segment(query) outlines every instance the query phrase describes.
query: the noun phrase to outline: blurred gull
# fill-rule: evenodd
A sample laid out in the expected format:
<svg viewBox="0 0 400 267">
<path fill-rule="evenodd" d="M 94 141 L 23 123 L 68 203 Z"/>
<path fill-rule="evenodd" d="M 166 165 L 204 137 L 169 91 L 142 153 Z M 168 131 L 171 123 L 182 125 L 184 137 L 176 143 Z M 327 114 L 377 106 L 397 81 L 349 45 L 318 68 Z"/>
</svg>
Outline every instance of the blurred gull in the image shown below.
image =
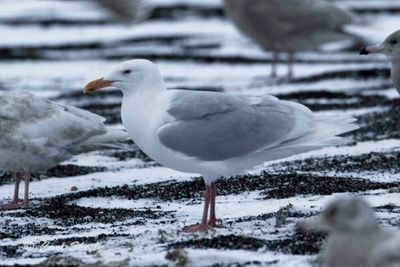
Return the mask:
<svg viewBox="0 0 400 267">
<path fill-rule="evenodd" d="M 61 162 L 69 159 L 77 154 L 86 152 L 106 146 L 119 147 L 117 140 L 125 140 L 128 136 L 126 132 L 121 130 L 108 128 L 103 124 L 104 118 L 92 113 L 75 107 L 62 105 L 27 92 L 10 92 L 0 91 L 0 170 L 15 173 L 16 178 L 14 196 L 11 203 L 0 205 L 0 209 L 13 209 L 21 207 L 27 207 L 29 203 L 29 185 L 31 172 L 38 172 L 46 170 L 55 166 Z M 25 181 L 25 191 L 23 203 L 19 201 L 19 186 L 22 176 Z"/>
<path fill-rule="evenodd" d="M 272 67 L 271 76 L 276 77 L 277 73 L 276 66 L 279 53 L 287 53 L 288 73 L 288 79 L 292 77 L 293 73 L 292 69 L 293 57 L 296 52 L 316 50 L 323 44 L 346 40 L 354 34 L 346 32 L 346 26 L 355 23 L 357 19 L 353 14 L 349 12 L 323 0 L 224 0 L 225 8 L 229 17 L 241 31 L 256 42 L 264 49 L 272 51 Z"/>
<path fill-rule="evenodd" d="M 391 78 L 396 89 L 400 94 L 400 29 L 387 37 L 382 43 L 375 45 L 366 47 L 361 50 L 360 54 L 365 55 L 373 53 L 381 53 L 387 56 L 387 57 L 391 63 Z"/>
<path fill-rule="evenodd" d="M 330 231 L 325 245 L 322 257 L 325 264 L 329 267 L 391 267 L 400 266 L 400 237 L 397 233 L 381 228 L 378 223 L 371 207 L 363 200 L 359 198 L 341 198 L 333 201 L 329 204 L 323 213 L 318 219 L 310 222 L 318 227 Z"/>
<path fill-rule="evenodd" d="M 148 155 L 163 165 L 180 171 L 201 174 L 206 184 L 204 209 L 201 223 L 183 229 L 188 232 L 205 231 L 216 224 L 215 206 L 216 196 L 216 188 L 215 181 L 222 176 L 236 175 L 264 162 L 286 157 L 330 145 L 336 145 L 343 141 L 338 135 L 351 131 L 357 128 L 353 123 L 354 119 L 350 117 L 316 116 L 306 107 L 295 102 L 281 101 L 273 96 L 247 97 L 214 92 L 183 90 L 167 90 L 157 66 L 149 61 L 140 59 L 123 62 L 110 74 L 104 78 L 93 81 L 86 86 L 85 91 L 91 92 L 108 87 L 115 87 L 123 92 L 122 111 L 122 121 L 128 132 L 137 145 Z M 210 221 L 207 220 L 210 207 Z"/>
<path fill-rule="evenodd" d="M 117 20 L 135 22 L 140 21 L 148 17 L 152 9 L 149 0 L 90 0 L 106 9 L 112 13 Z"/>
</svg>

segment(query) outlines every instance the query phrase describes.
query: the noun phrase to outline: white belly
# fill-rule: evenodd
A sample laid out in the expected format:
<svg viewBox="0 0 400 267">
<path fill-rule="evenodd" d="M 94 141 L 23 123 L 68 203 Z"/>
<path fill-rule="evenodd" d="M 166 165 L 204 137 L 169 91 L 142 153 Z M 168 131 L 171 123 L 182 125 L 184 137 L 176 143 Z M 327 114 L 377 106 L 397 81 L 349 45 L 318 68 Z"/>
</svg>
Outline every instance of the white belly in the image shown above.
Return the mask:
<svg viewBox="0 0 400 267">
<path fill-rule="evenodd" d="M 146 104 L 128 98 L 122 103 L 121 116 L 123 124 L 131 137 L 138 147 L 142 150 L 151 158 L 157 162 L 167 167 L 180 171 L 192 173 L 202 173 L 202 169 L 197 160 L 186 156 L 178 152 L 173 151 L 162 145 L 157 137 L 157 130 L 165 123 L 165 119 L 167 115 L 167 108 L 171 94 L 160 94 L 160 96 L 151 100 L 151 102 Z"/>
</svg>

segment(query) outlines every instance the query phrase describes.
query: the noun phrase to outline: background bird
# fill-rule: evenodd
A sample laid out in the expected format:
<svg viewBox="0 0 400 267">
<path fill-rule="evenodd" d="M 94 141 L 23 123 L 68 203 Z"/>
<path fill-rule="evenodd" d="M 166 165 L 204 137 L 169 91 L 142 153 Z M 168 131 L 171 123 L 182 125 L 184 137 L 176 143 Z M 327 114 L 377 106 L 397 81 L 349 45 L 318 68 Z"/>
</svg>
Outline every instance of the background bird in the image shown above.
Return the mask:
<svg viewBox="0 0 400 267">
<path fill-rule="evenodd" d="M 366 47 L 361 50 L 360 54 L 365 55 L 375 53 L 381 53 L 387 56 L 387 57 L 391 63 L 391 78 L 396 89 L 400 94 L 400 29 L 387 37 L 383 42 L 379 44 Z"/>
<path fill-rule="evenodd" d="M 283 101 L 268 95 L 257 97 L 236 96 L 224 93 L 188 90 L 167 90 L 162 77 L 156 65 L 146 60 L 132 60 L 120 64 L 113 72 L 104 78 L 93 81 L 85 87 L 85 91 L 92 92 L 103 88 L 112 87 L 122 90 L 123 96 L 121 115 L 123 124 L 134 141 L 147 155 L 167 167 L 181 171 L 202 174 L 206 185 L 202 223 L 183 228 L 187 232 L 204 231 L 216 224 L 215 206 L 216 192 L 215 182 L 218 178 L 236 175 L 264 162 L 285 157 L 330 145 L 340 144 L 344 140 L 336 136 L 357 128 L 352 117 L 316 116 L 308 108 L 295 102 Z M 208 211 L 210 211 L 210 220 L 208 220 Z"/>
<path fill-rule="evenodd" d="M 312 226 L 323 230 L 327 230 L 329 233 L 322 255 L 322 261 L 329 267 L 389 267 L 400 266 L 400 236 L 396 233 L 380 227 L 372 209 L 365 201 L 359 198 L 340 198 L 331 202 L 320 216 L 312 221 Z"/>
<path fill-rule="evenodd" d="M 12 209 L 20 207 L 27 207 L 29 203 L 29 184 L 31 172 L 44 171 L 55 166 L 61 162 L 70 159 L 75 155 L 104 147 L 122 147 L 117 141 L 125 140 L 128 136 L 126 132 L 122 130 L 110 128 L 104 125 L 104 118 L 90 112 L 70 106 L 62 105 L 27 92 L 10 92 L 0 91 L 0 143 L 0 170 L 14 173 L 16 181 L 13 199 L 9 204 L 0 205 L 0 209 Z M 19 201 L 19 184 L 23 177 L 25 182 L 25 191 L 23 203 Z"/>
<path fill-rule="evenodd" d="M 346 25 L 353 24 L 359 19 L 352 13 L 324 0 L 224 0 L 225 9 L 228 16 L 238 28 L 240 30 L 263 48 L 272 52 L 272 64 L 271 77 L 277 77 L 277 62 L 279 53 L 287 53 L 288 78 L 292 78 L 293 72 L 292 67 L 294 54 L 297 52 L 315 50 L 324 44 L 348 39 L 349 37 L 354 38 L 354 34 L 346 32 Z"/>
<path fill-rule="evenodd" d="M 112 13 L 114 18 L 121 21 L 132 22 L 138 22 L 146 18 L 150 15 L 152 9 L 149 0 L 90 0 L 94 2 Z"/>
</svg>

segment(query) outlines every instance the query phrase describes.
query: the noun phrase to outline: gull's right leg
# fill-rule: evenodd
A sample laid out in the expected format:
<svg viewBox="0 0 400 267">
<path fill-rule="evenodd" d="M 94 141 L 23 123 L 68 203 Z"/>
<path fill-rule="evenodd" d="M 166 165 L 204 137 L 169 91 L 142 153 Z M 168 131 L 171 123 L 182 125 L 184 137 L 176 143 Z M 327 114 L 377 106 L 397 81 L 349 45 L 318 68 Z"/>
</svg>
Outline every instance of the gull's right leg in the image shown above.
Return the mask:
<svg viewBox="0 0 400 267">
<path fill-rule="evenodd" d="M 211 185 L 211 189 L 210 206 L 210 213 L 209 226 L 214 227 L 215 227 L 217 223 L 216 214 L 215 208 L 216 204 L 217 188 L 215 183 L 214 181 Z"/>
<path fill-rule="evenodd" d="M 12 201 L 9 203 L 0 205 L 0 210 L 8 210 L 17 209 L 24 206 L 24 203 L 19 201 L 19 187 L 21 179 L 21 173 L 17 172 L 15 174 L 15 180 L 14 195 Z"/>
<path fill-rule="evenodd" d="M 271 77 L 273 78 L 277 78 L 277 70 L 278 54 L 279 56 L 278 52 L 274 51 L 272 52 L 271 69 Z"/>
</svg>

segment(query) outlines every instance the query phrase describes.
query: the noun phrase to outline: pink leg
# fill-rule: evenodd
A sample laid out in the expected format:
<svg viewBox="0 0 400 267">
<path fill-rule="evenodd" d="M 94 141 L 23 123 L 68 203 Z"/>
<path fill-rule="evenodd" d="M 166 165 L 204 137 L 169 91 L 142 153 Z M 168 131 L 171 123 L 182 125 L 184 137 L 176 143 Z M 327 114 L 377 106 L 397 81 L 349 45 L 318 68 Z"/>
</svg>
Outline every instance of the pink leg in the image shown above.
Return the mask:
<svg viewBox="0 0 400 267">
<path fill-rule="evenodd" d="M 0 210 L 10 210 L 17 209 L 23 206 L 23 202 L 19 202 L 19 187 L 21 179 L 21 173 L 17 173 L 19 172 L 15 173 L 15 184 L 13 200 L 10 203 L 6 204 L 0 205 Z"/>
<path fill-rule="evenodd" d="M 211 227 L 215 227 L 216 225 L 216 220 L 217 222 L 215 208 L 216 202 L 217 188 L 215 182 L 211 184 L 211 189 L 210 206 L 210 215 L 209 224 Z"/>
<path fill-rule="evenodd" d="M 24 177 L 25 185 L 24 199 L 23 203 L 23 207 L 27 208 L 29 205 L 29 185 L 31 177 L 31 174 L 29 173 L 25 173 Z"/>
<path fill-rule="evenodd" d="M 288 61 L 287 59 L 288 66 L 287 64 L 288 68 L 288 72 L 287 75 L 288 81 L 291 81 L 293 77 L 293 66 L 294 56 L 292 52 L 289 52 L 288 55 Z"/>
<path fill-rule="evenodd" d="M 12 202 L 13 204 L 17 204 L 19 201 L 19 187 L 21 179 L 21 174 L 19 173 L 15 173 L 15 183 L 14 194 Z"/>
<path fill-rule="evenodd" d="M 188 233 L 199 232 L 203 232 L 207 231 L 209 227 L 208 224 L 208 212 L 210 203 L 211 193 L 211 186 L 207 185 L 204 193 L 205 202 L 204 204 L 202 220 L 200 224 L 191 225 L 189 226 L 185 226 L 183 229 L 183 231 Z"/>
<path fill-rule="evenodd" d="M 277 76 L 277 68 L 278 54 L 279 56 L 278 52 L 274 52 L 276 51 L 272 52 L 271 69 L 271 76 L 272 78 L 276 78 Z"/>
</svg>

